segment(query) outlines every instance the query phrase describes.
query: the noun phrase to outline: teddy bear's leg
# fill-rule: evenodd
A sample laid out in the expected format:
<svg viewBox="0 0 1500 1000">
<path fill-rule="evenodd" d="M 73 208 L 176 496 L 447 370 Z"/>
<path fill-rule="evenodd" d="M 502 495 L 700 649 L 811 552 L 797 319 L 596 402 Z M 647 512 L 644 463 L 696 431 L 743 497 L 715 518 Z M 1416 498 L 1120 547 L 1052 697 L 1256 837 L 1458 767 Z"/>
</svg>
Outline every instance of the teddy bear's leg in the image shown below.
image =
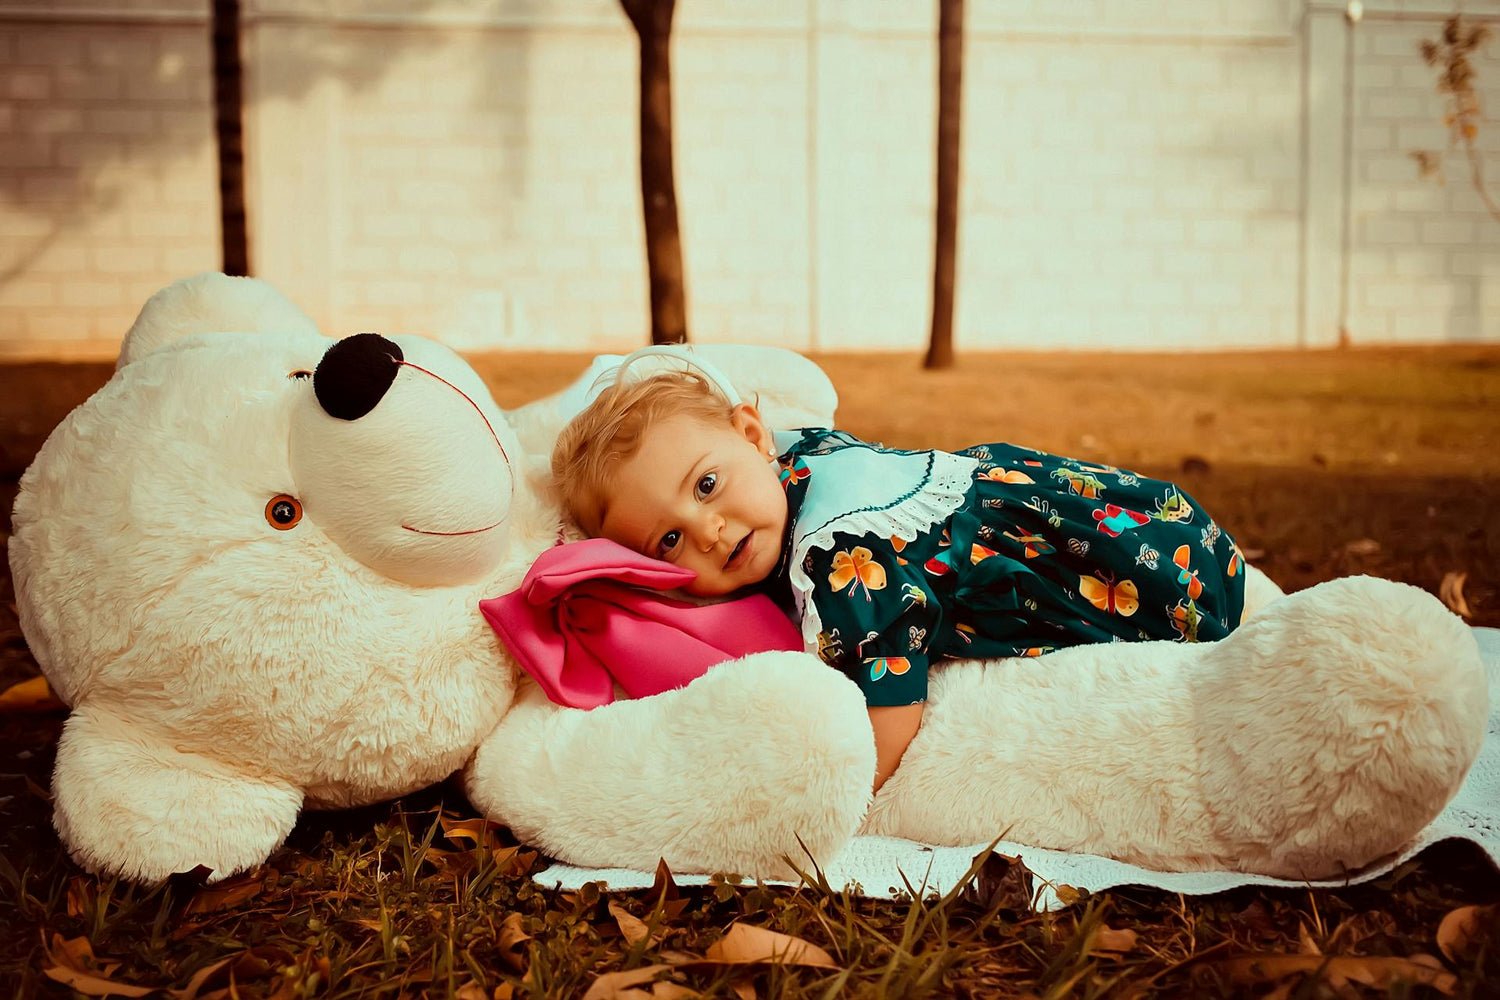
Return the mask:
<svg viewBox="0 0 1500 1000">
<path fill-rule="evenodd" d="M 301 791 L 285 781 L 234 769 L 200 755 L 183 752 L 86 703 L 76 707 L 68 719 L 59 744 L 53 780 L 54 822 L 60 837 L 77 863 L 92 871 L 118 874 L 136 881 L 149 882 L 202 865 L 212 869 L 214 881 L 260 863 L 281 844 L 294 825 L 302 800 Z"/>
<path fill-rule="evenodd" d="M 1274 603 L 1223 642 L 1207 647 L 1208 658 L 1216 661 L 1196 686 L 1195 706 L 1205 738 L 1200 768 L 1204 800 L 1211 808 L 1219 840 L 1244 868 L 1295 878 L 1334 876 L 1365 865 L 1403 846 L 1439 813 L 1457 791 L 1479 751 L 1489 718 L 1488 682 L 1473 631 L 1433 596 L 1413 586 L 1369 577 L 1351 577 L 1322 584 Z"/>
<path fill-rule="evenodd" d="M 1436 599 L 1414 587 L 1365 577 L 1332 581 L 1274 601 L 1223 641 L 1207 644 L 1160 642 L 1083 645 L 1038 658 L 955 665 L 935 671 L 923 727 L 873 805 L 863 831 L 945 843 L 982 842 L 999 835 L 1024 843 L 1105 855 L 1163 870 L 1238 869 L 1294 878 L 1336 876 L 1399 848 L 1436 815 L 1456 791 L 1478 751 L 1489 714 L 1485 676 L 1472 632 Z"/>
<path fill-rule="evenodd" d="M 805 653 L 761 653 L 715 667 L 684 688 L 643 699 L 621 701 L 588 711 L 559 708 L 528 682 L 496 731 L 480 746 L 465 776 L 468 795 L 479 809 L 553 856 L 575 864 L 652 870 L 662 858 L 678 872 L 734 871 L 768 878 L 790 875 L 783 854 L 805 869 L 810 864 L 797 838 L 821 864 L 845 845 L 866 810 L 874 768 L 873 739 L 861 694 L 851 681 Z"/>
</svg>

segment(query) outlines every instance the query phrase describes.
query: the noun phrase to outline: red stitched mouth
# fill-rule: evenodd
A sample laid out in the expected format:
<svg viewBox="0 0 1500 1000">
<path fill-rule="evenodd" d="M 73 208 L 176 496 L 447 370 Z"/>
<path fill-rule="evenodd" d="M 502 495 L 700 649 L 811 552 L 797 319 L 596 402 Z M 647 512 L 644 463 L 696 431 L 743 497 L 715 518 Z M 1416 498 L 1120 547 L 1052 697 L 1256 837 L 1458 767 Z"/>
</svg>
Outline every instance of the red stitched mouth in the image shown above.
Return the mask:
<svg viewBox="0 0 1500 1000">
<path fill-rule="evenodd" d="M 451 537 L 478 534 L 491 530 L 503 523 L 503 519 L 483 528 L 455 531 L 433 531 L 420 529 L 406 525 L 402 525 L 403 530 L 430 536 Z"/>
</svg>

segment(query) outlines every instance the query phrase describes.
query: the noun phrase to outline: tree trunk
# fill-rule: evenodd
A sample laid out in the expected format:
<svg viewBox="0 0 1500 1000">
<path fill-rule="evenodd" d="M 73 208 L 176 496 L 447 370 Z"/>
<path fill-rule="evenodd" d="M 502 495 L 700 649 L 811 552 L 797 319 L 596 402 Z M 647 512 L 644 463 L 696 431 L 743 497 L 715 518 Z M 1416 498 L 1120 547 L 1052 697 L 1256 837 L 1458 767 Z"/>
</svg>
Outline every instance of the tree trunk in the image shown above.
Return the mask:
<svg viewBox="0 0 1500 1000">
<path fill-rule="evenodd" d="M 670 54 L 670 34 L 675 0 L 620 0 L 638 35 L 640 58 L 640 167 L 651 313 L 651 342 L 657 344 L 685 342 L 688 338 L 686 319 L 684 277 L 673 165 Z"/>
<path fill-rule="evenodd" d="M 949 368 L 953 363 L 953 322 L 960 144 L 963 25 L 963 0 L 940 0 L 939 34 L 935 247 L 933 282 L 933 307 L 929 347 L 923 366 L 928 369 Z"/>
<path fill-rule="evenodd" d="M 219 180 L 223 272 L 230 275 L 249 275 L 250 269 L 244 176 L 242 69 L 240 45 L 240 0 L 213 0 L 211 30 L 214 82 L 215 129 Z"/>
</svg>

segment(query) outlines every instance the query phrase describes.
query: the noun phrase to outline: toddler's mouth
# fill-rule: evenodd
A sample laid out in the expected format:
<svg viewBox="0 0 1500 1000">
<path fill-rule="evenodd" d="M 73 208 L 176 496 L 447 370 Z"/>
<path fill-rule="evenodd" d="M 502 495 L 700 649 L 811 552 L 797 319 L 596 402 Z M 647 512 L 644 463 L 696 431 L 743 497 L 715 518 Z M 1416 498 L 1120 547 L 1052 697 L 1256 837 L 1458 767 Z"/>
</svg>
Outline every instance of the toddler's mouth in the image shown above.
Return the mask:
<svg viewBox="0 0 1500 1000">
<path fill-rule="evenodd" d="M 724 564 L 724 569 L 729 570 L 735 568 L 748 551 L 748 547 L 753 531 L 745 535 L 737 544 Z"/>
</svg>

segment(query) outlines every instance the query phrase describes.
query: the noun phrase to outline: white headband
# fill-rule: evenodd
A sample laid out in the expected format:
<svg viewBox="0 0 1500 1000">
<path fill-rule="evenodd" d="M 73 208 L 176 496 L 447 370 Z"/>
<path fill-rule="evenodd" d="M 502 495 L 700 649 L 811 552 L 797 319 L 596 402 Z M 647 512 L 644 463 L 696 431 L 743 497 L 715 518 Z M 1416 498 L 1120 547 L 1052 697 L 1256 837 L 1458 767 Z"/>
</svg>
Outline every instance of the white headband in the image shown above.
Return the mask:
<svg viewBox="0 0 1500 1000">
<path fill-rule="evenodd" d="M 609 384 L 623 383 L 628 369 L 643 358 L 665 358 L 667 363 L 648 364 L 642 378 L 667 370 L 678 368 L 682 370 L 695 369 L 734 407 L 743 401 L 730 381 L 718 368 L 693 352 L 691 346 L 682 344 L 650 346 L 636 350 L 623 358 L 618 365 L 605 371 L 590 389 L 587 402 L 591 402 Z M 680 362 L 673 366 L 672 361 Z"/>
</svg>

